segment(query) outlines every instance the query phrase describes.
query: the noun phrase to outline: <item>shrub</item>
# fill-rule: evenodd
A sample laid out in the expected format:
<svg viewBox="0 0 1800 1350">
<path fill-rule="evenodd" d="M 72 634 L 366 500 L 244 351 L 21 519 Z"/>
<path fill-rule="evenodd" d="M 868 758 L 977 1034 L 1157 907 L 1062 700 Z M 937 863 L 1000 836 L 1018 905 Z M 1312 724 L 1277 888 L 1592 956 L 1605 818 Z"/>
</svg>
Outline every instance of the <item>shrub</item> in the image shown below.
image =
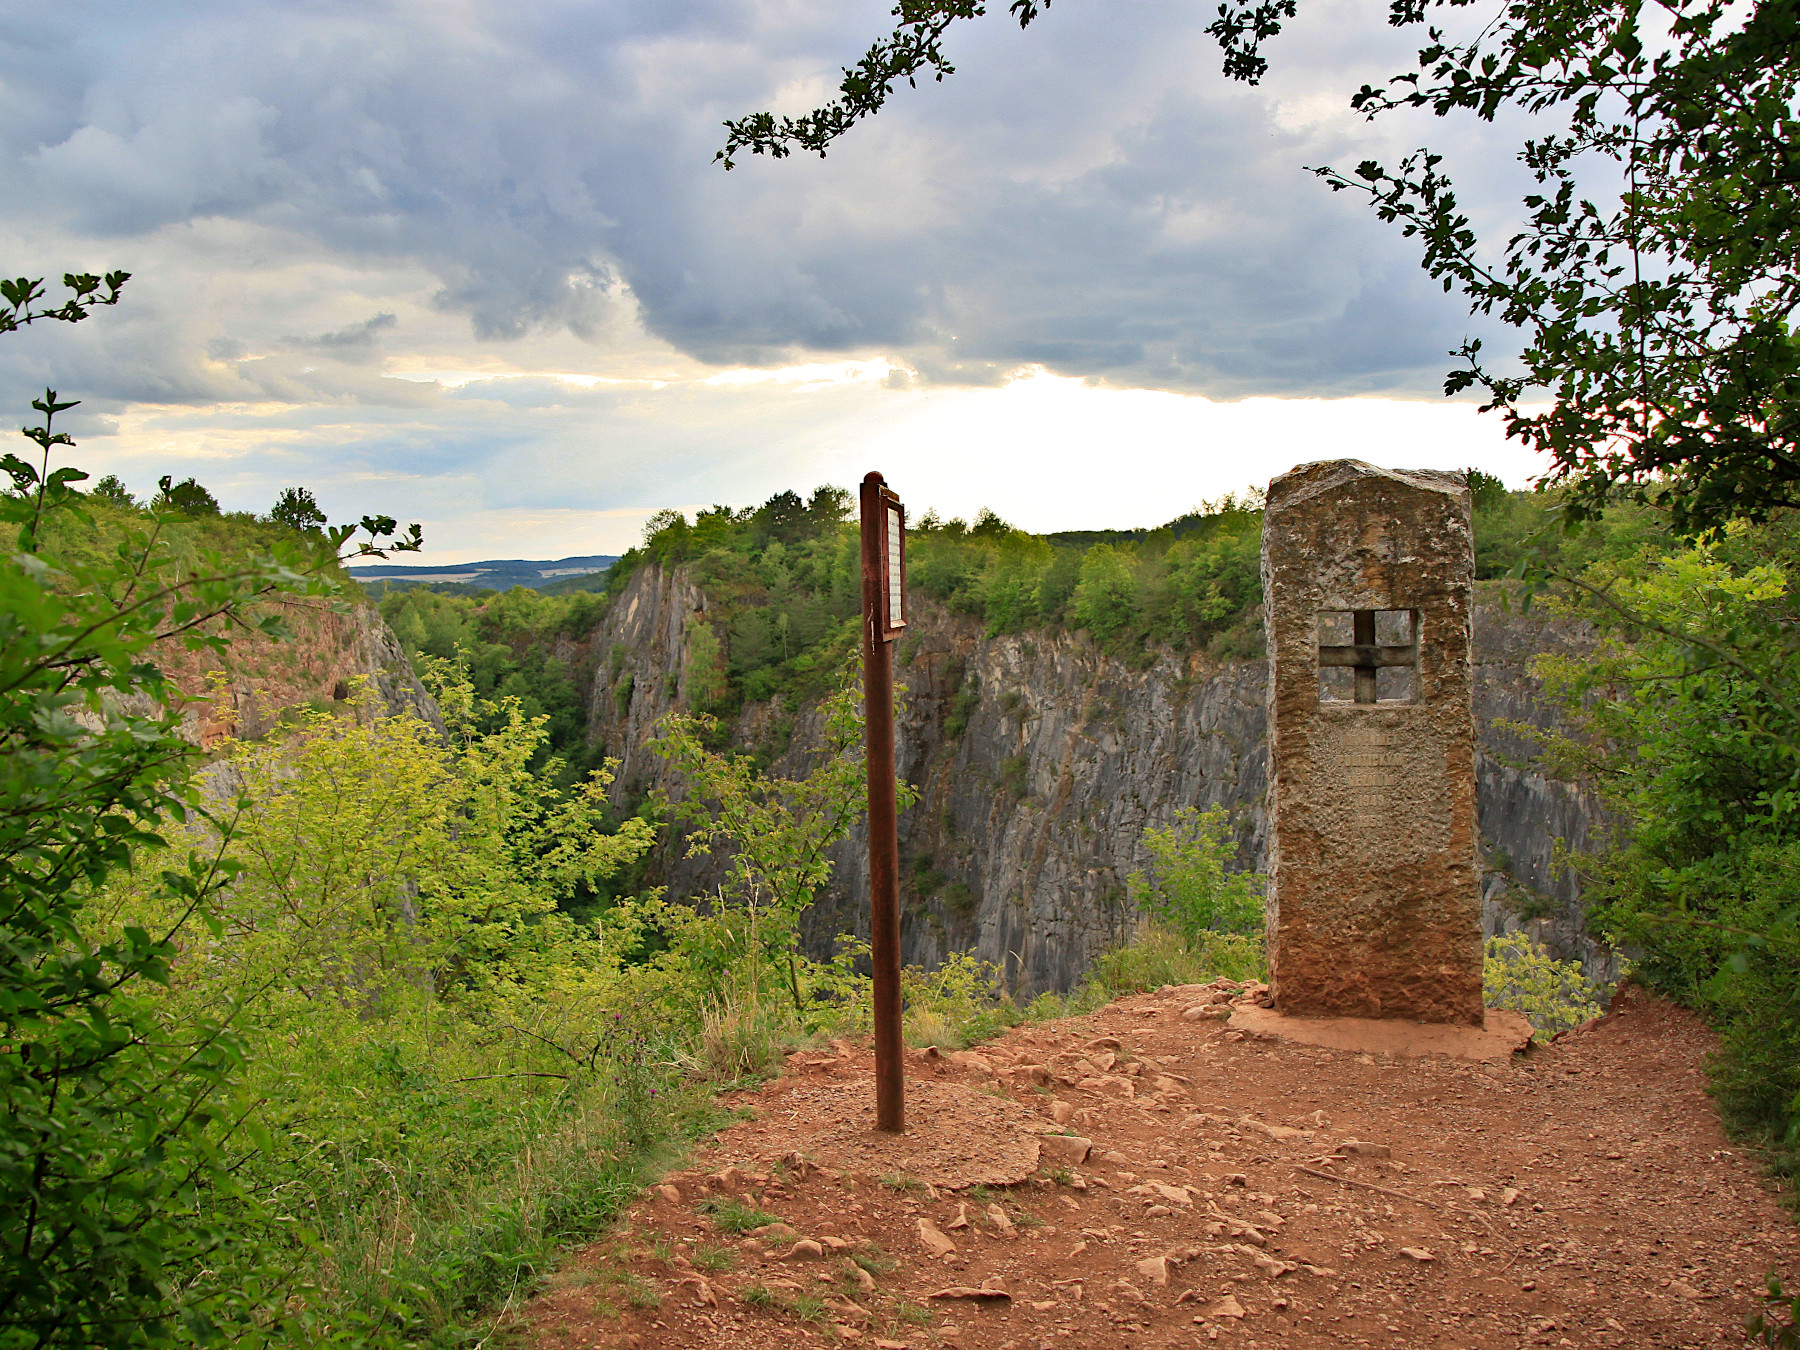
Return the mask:
<svg viewBox="0 0 1800 1350">
<path fill-rule="evenodd" d="M 1484 960 L 1484 1000 L 1487 1007 L 1522 1012 L 1533 1025 L 1535 1039 L 1546 1040 L 1559 1031 L 1574 1027 L 1603 1014 L 1607 990 L 1584 976 L 1579 961 L 1559 961 L 1524 934 L 1506 934 L 1487 939 Z"/>
<path fill-rule="evenodd" d="M 1592 928 L 1639 954 L 1635 978 L 1702 1013 L 1720 1031 L 1721 1047 L 1709 1066 L 1713 1090 L 1733 1131 L 1771 1149 L 1778 1169 L 1800 1164 L 1800 815 L 1794 790 L 1800 753 L 1800 602 L 1787 585 L 1797 537 L 1792 519 L 1760 529 L 1735 528 L 1708 544 L 1670 555 L 1604 559 L 1584 572 L 1577 599 L 1560 604 L 1597 624 L 1602 641 L 1587 655 L 1538 658 L 1533 668 L 1563 705 L 1574 734 L 1541 737 L 1557 771 L 1589 773 L 1624 825 L 1602 853 L 1580 859 Z"/>
<path fill-rule="evenodd" d="M 999 767 L 998 783 L 1003 792 L 1015 800 L 1021 800 L 1027 795 L 1029 766 L 1028 758 L 1022 754 L 1005 758 Z"/>
<path fill-rule="evenodd" d="M 261 1132 L 242 1128 L 252 1095 L 240 1092 L 246 1040 L 224 1009 L 171 1025 L 161 1006 L 179 956 L 218 945 L 223 930 L 213 911 L 232 878 L 230 795 L 202 791 L 164 668 L 176 651 L 224 655 L 234 628 L 283 637 L 276 598 L 338 594 L 318 547 L 278 545 L 267 556 L 181 555 L 163 539 L 167 522 L 89 503 L 71 486 L 87 475 L 49 463 L 53 449 L 74 443 L 51 424 L 70 404 L 45 391 L 42 425 L 24 431 L 41 453 L 35 466 L 9 453 L 0 462 L 13 487 L 0 505 L 0 804 L 0 1231 L 0 1345 L 115 1347 L 170 1340 L 180 1331 L 201 1342 L 281 1332 L 284 1280 L 255 1239 L 259 1207 L 239 1175 Z M 120 922 L 107 903 L 112 885 L 137 867 L 162 923 Z M 102 299 L 99 277 L 64 277 L 76 297 L 47 318 L 82 319 L 87 304 L 111 304 L 126 276 L 115 273 Z M 6 332 L 33 321 L 37 282 L 5 282 Z M 179 821 L 214 821 L 207 838 L 183 839 Z M 326 540 L 332 560 L 353 532 L 346 528 Z M 373 535 L 392 534 L 392 522 L 367 521 Z"/>
<path fill-rule="evenodd" d="M 1223 805 L 1201 811 L 1191 808 L 1178 811 L 1171 827 L 1146 827 L 1141 838 L 1155 860 L 1150 872 L 1134 871 L 1128 878 L 1128 892 L 1139 909 L 1194 942 L 1207 933 L 1256 933 L 1263 927 L 1263 877 L 1258 873 L 1229 870 L 1237 851 L 1230 816 Z"/>
<path fill-rule="evenodd" d="M 1222 976 L 1238 980 L 1260 979 L 1267 972 L 1261 935 L 1205 932 L 1190 935 L 1152 924 L 1142 929 L 1135 940 L 1104 952 L 1096 961 L 1092 977 L 1109 999 L 1168 985 L 1203 983 Z"/>
<path fill-rule="evenodd" d="M 700 1033 L 701 1055 L 710 1073 L 724 1082 L 761 1075 L 779 1067 L 784 1052 L 795 1031 L 790 1007 L 754 999 L 718 1004 L 705 1010 Z"/>
<path fill-rule="evenodd" d="M 659 720 L 650 748 L 688 781 L 689 793 L 673 810 L 688 828 L 687 856 L 703 855 L 716 846 L 726 852 L 725 881 L 717 897 L 720 908 L 740 911 L 763 945 L 756 959 L 784 965 L 795 1017 L 805 1017 L 808 1001 L 801 984 L 800 920 L 832 875 L 831 851 L 866 810 L 866 770 L 861 748 L 863 726 L 859 656 L 841 667 L 836 690 L 821 708 L 825 746 L 804 778 L 792 779 L 761 773 L 750 755 L 722 753 L 709 747 L 709 736 L 718 726 L 717 718 L 671 713 Z M 901 780 L 895 785 L 898 809 L 905 812 L 917 798 L 917 790 Z"/>
<path fill-rule="evenodd" d="M 980 691 L 978 679 L 965 665 L 960 670 L 950 704 L 945 726 L 947 740 L 956 741 L 961 739 L 973 714 L 980 702 Z"/>
<path fill-rule="evenodd" d="M 944 1051 L 962 1050 L 969 1042 L 952 1020 L 941 1012 L 930 1008 L 915 1008 L 906 1013 L 903 1020 L 903 1037 L 906 1045 L 913 1048 L 935 1047 Z"/>
</svg>

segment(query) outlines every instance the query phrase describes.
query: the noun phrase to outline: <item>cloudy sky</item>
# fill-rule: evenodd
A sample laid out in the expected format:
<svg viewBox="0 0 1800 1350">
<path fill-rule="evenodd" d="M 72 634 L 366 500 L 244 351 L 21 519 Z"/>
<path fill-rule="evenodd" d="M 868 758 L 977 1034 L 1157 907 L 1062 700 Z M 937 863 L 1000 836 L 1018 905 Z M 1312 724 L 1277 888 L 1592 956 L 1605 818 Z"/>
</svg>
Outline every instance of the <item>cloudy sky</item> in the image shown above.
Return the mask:
<svg viewBox="0 0 1800 1350">
<path fill-rule="evenodd" d="M 960 73 L 942 85 L 906 91 L 824 160 L 747 158 L 729 175 L 711 163 L 728 115 L 810 109 L 886 23 L 887 4 L 858 0 L 93 0 L 76 6 L 0 0 L 1 271 L 10 276 L 121 268 L 134 273 L 124 303 L 77 327 L 33 327 L 0 343 L 0 388 L 16 425 L 44 384 L 79 399 L 76 463 L 147 492 L 162 473 L 199 477 L 228 508 L 265 510 L 284 484 L 308 484 L 334 519 L 376 510 L 425 523 L 429 561 L 619 551 L 658 507 L 748 502 L 881 468 L 912 505 L 968 514 L 983 504 L 1034 530 L 1153 524 L 1305 460 L 1349 454 L 1400 467 L 1481 465 L 1522 486 L 1536 468 L 1487 418 L 1437 392 L 1471 319 L 1418 270 L 1416 246 L 1305 172 L 1430 144 L 1446 150 L 1480 225 L 1500 232 L 1518 186 L 1510 158 L 1517 130 L 1396 118 L 1371 126 L 1346 111 L 1353 90 L 1404 67 L 1417 34 L 1392 34 L 1368 0 L 1307 0 L 1258 91 L 1225 82 L 1206 27 L 1214 0 L 1062 0 L 1024 34 L 1002 12 L 965 26 L 950 46 Z"/>
</svg>

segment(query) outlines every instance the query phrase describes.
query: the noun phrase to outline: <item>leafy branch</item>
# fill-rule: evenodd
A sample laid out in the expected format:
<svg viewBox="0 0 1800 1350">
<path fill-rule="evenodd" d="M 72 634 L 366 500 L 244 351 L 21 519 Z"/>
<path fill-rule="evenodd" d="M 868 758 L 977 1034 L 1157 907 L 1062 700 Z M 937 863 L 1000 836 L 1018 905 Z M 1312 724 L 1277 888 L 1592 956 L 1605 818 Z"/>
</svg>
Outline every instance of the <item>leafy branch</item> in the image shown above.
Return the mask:
<svg viewBox="0 0 1800 1350">
<path fill-rule="evenodd" d="M 855 67 L 844 68 L 838 99 L 805 115 L 777 117 L 766 111 L 725 122 L 727 142 L 714 157 L 727 171 L 735 167 L 736 157 L 745 151 L 778 159 L 800 150 L 824 157 L 830 144 L 882 108 L 900 80 L 915 88 L 922 71 L 939 83 L 956 69 L 942 51 L 942 40 L 952 24 L 986 14 L 984 0 L 900 0 L 891 13 L 897 22 L 891 34 L 873 43 Z M 1023 29 L 1049 7 L 1050 0 L 1010 0 L 1009 10 Z"/>
<path fill-rule="evenodd" d="M 101 277 L 90 274 L 64 274 L 63 284 L 71 293 L 59 306 L 44 305 L 46 292 L 42 278 L 0 279 L 0 334 L 8 333 L 41 320 L 75 323 L 86 319 L 95 307 L 116 305 L 130 273 L 115 270 Z"/>
</svg>

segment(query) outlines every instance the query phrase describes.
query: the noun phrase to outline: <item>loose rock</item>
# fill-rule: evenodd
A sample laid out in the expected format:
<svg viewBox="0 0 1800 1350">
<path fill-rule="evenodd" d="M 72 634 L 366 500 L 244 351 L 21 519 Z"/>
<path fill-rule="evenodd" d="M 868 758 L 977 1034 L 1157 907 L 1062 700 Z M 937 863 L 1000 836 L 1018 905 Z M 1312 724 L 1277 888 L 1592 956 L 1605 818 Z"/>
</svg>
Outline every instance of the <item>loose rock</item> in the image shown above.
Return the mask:
<svg viewBox="0 0 1800 1350">
<path fill-rule="evenodd" d="M 927 1295 L 932 1299 L 944 1299 L 948 1300 L 961 1299 L 980 1301 L 1011 1301 L 1011 1295 L 1003 1289 L 994 1289 L 983 1287 L 954 1286 Z"/>
<path fill-rule="evenodd" d="M 937 1227 L 930 1218 L 920 1218 L 917 1224 L 917 1230 L 921 1243 L 935 1256 L 942 1257 L 958 1251 L 955 1243 L 941 1231 Z"/>
<path fill-rule="evenodd" d="M 1039 1137 L 1040 1156 L 1044 1161 L 1056 1165 L 1077 1165 L 1086 1161 L 1093 1147 L 1092 1140 L 1078 1136 L 1050 1134 Z M 1067 1106 L 1066 1102 L 1057 1104 Z"/>
</svg>

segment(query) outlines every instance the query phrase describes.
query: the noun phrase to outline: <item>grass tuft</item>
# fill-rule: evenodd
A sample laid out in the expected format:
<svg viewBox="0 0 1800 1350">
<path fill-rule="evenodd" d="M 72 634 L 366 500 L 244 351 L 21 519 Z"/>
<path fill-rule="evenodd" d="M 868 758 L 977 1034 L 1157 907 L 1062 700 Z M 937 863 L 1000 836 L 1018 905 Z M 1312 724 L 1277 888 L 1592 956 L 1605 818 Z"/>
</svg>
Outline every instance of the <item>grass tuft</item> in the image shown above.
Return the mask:
<svg viewBox="0 0 1800 1350">
<path fill-rule="evenodd" d="M 740 1235 L 769 1224 L 781 1222 L 779 1216 L 757 1209 L 732 1195 L 707 1200 L 701 1206 L 701 1210 L 709 1215 L 717 1231 L 731 1235 Z"/>
</svg>

